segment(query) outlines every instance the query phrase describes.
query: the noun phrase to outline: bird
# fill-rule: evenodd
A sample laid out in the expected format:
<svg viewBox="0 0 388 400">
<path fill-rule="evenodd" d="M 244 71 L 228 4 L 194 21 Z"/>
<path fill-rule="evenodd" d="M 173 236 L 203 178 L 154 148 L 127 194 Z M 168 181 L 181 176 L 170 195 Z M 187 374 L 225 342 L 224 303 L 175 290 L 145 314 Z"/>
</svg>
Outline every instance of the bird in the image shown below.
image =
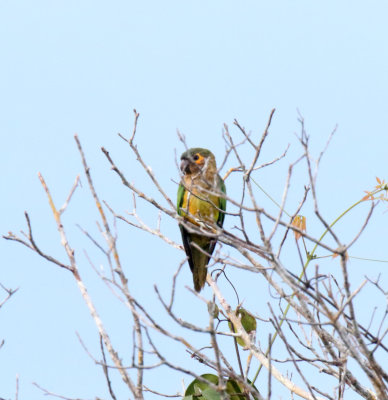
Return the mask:
<svg viewBox="0 0 388 400">
<path fill-rule="evenodd" d="M 211 233 L 217 233 L 217 228 L 222 228 L 225 219 L 226 203 L 226 189 L 224 181 L 218 174 L 215 157 L 211 151 L 203 148 L 190 148 L 181 155 L 181 162 L 180 167 L 182 174 L 182 178 L 178 189 L 177 202 L 177 213 L 184 218 L 184 224 L 179 224 L 184 248 L 193 277 L 194 288 L 196 292 L 200 292 L 205 284 L 207 272 L 207 266 L 216 244 L 217 240 L 213 237 L 209 237 L 204 234 L 190 232 L 185 225 L 190 223 L 202 229 L 208 230 Z"/>
</svg>

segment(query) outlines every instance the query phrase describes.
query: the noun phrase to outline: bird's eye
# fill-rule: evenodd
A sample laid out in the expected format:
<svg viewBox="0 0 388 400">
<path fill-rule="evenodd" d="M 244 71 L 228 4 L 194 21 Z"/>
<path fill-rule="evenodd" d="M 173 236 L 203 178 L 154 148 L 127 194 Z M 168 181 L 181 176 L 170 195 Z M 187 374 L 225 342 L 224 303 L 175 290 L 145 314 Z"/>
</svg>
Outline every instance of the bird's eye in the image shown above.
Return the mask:
<svg viewBox="0 0 388 400">
<path fill-rule="evenodd" d="M 199 159 L 199 155 L 197 154 L 195 154 L 193 158 L 195 160 L 193 161 L 198 161 Z"/>
</svg>

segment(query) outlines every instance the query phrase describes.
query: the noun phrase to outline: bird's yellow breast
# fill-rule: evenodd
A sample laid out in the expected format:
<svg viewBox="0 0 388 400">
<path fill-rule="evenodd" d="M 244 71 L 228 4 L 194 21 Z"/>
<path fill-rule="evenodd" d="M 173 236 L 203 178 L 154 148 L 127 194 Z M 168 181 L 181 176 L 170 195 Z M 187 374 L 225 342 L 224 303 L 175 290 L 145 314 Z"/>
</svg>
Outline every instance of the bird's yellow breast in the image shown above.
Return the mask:
<svg viewBox="0 0 388 400">
<path fill-rule="evenodd" d="M 219 199 L 217 196 L 202 192 L 194 189 L 190 192 L 186 190 L 184 194 L 181 208 L 183 212 L 183 216 L 192 223 L 198 225 L 202 223 L 214 224 L 218 220 L 219 214 L 219 210 L 215 207 L 219 207 Z"/>
</svg>

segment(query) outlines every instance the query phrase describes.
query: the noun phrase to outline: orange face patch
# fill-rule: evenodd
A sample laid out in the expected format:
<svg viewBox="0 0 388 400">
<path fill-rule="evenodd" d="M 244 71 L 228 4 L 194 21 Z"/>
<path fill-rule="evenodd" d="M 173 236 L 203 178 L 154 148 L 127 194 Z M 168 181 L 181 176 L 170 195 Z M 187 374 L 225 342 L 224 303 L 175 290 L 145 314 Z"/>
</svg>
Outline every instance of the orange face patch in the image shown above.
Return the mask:
<svg viewBox="0 0 388 400">
<path fill-rule="evenodd" d="M 205 160 L 205 159 L 201 154 L 197 153 L 193 156 L 193 158 L 194 162 L 198 165 L 203 165 Z"/>
</svg>

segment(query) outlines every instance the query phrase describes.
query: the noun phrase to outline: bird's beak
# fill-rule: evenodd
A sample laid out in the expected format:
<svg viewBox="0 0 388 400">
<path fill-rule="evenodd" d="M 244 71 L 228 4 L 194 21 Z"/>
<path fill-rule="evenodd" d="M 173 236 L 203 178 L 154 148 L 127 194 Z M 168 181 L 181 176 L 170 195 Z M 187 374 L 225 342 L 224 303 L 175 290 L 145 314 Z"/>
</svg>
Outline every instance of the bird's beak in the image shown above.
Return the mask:
<svg viewBox="0 0 388 400">
<path fill-rule="evenodd" d="M 183 173 L 185 173 L 189 172 L 189 167 L 190 163 L 188 159 L 182 159 L 181 161 L 180 168 Z"/>
</svg>

